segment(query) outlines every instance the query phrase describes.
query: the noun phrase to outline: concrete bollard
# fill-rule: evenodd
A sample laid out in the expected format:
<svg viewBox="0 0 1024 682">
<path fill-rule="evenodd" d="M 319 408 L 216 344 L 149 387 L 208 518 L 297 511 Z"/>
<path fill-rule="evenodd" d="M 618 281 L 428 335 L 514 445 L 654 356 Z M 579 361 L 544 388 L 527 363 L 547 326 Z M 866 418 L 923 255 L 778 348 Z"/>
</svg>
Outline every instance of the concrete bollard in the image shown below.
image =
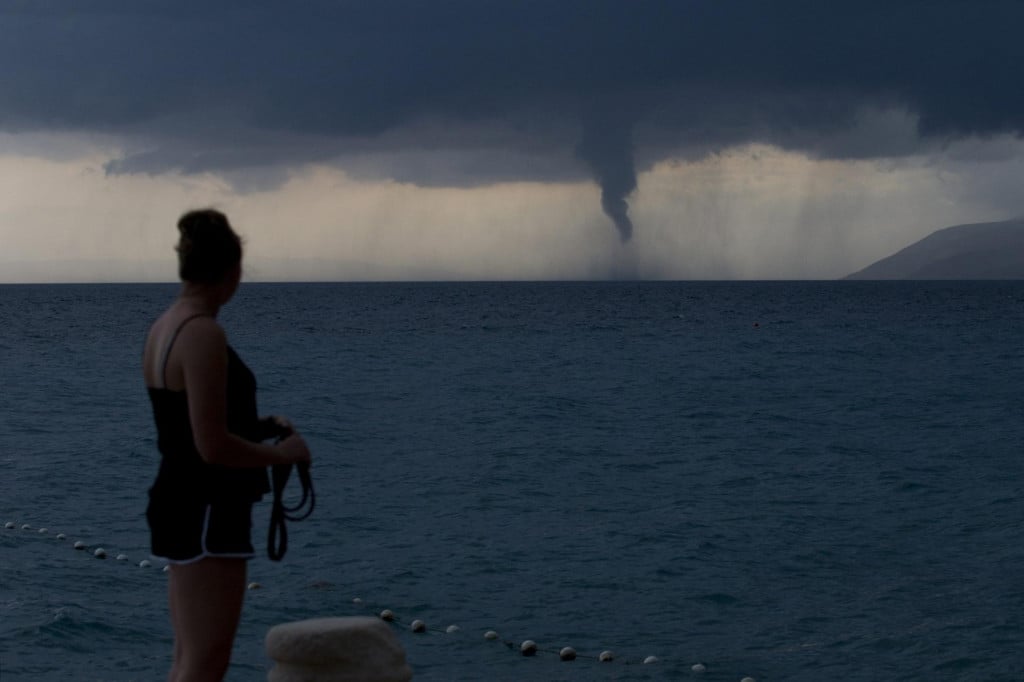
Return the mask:
<svg viewBox="0 0 1024 682">
<path fill-rule="evenodd" d="M 335 617 L 312 619 L 281 624 L 273 627 L 268 631 L 265 641 L 267 655 L 276 662 L 268 675 L 268 682 L 408 682 L 412 677 L 412 671 L 406 662 L 404 650 L 390 626 L 379 618 L 369 617 Z"/>
</svg>

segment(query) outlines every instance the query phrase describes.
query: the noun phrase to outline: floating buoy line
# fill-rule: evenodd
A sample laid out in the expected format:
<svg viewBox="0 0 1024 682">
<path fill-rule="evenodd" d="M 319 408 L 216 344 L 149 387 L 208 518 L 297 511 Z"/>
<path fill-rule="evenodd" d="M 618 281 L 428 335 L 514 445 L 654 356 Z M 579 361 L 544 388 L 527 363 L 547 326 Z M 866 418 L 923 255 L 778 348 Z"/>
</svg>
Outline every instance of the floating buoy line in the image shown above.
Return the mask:
<svg viewBox="0 0 1024 682">
<path fill-rule="evenodd" d="M 581 659 L 592 659 L 604 664 L 617 662 L 627 665 L 633 664 L 652 665 L 659 663 L 661 659 L 653 654 L 640 659 L 625 659 L 620 661 L 613 650 L 607 649 L 596 653 L 580 653 L 573 646 L 551 647 L 540 646 L 533 639 L 526 639 L 519 642 L 503 638 L 496 630 L 486 630 L 482 637 L 484 641 L 499 643 L 525 657 L 551 654 L 566 663 Z M 423 619 L 404 620 L 391 609 L 385 608 L 374 613 L 377 617 L 397 627 L 419 634 L 452 635 L 462 630 L 457 624 L 451 624 L 443 628 L 429 627 Z M 93 547 L 78 539 L 71 544 L 74 550 L 89 553 L 97 559 L 106 560 L 109 552 L 103 547 Z M 36 528 L 26 523 L 20 525 L 21 531 L 46 535 L 50 534 L 49 528 L 44 527 Z M 707 665 L 698 661 L 690 666 L 691 673 L 700 674 L 707 671 Z M 143 559 L 133 565 L 146 570 L 155 564 L 149 559 Z M 117 553 L 114 560 L 132 565 L 127 554 Z M 9 520 L 4 526 L 5 531 L 18 530 L 19 524 Z M 253 581 L 247 584 L 248 591 L 262 589 L 261 583 Z M 352 604 L 357 607 L 366 607 L 364 601 L 357 597 L 352 599 Z M 53 537 L 62 542 L 69 540 L 65 533 L 57 533 Z M 747 676 L 742 678 L 739 682 L 756 682 L 755 678 Z M 163 564 L 162 572 L 170 571 L 169 564 Z"/>
<path fill-rule="evenodd" d="M 81 540 L 75 540 L 71 546 L 75 550 L 90 554 L 97 559 L 105 559 L 109 556 L 107 550 L 102 546 L 93 547 Z M 34 532 L 41 535 L 47 535 L 51 533 L 47 527 L 34 528 L 29 524 L 23 524 L 19 528 L 23 531 Z M 114 555 L 115 561 L 129 563 L 129 556 L 124 553 L 118 553 Z M 153 562 L 148 559 L 144 559 L 135 564 L 141 568 L 149 568 L 153 566 Z M 17 530 L 19 525 L 12 521 L 7 521 L 4 526 L 4 530 Z M 59 541 L 68 541 L 66 533 L 57 533 L 52 536 Z M 164 565 L 163 570 L 168 571 L 170 566 Z"/>
<path fill-rule="evenodd" d="M 483 640 L 501 643 L 510 650 L 517 651 L 524 657 L 531 657 L 541 654 L 551 654 L 557 656 L 562 661 L 573 661 L 579 658 L 589 658 L 604 663 L 610 663 L 616 660 L 615 652 L 606 649 L 598 654 L 580 654 L 573 647 L 549 648 L 539 646 L 534 640 L 527 639 L 520 642 L 504 639 L 494 630 L 488 630 L 483 633 Z M 377 617 L 400 628 L 419 634 L 452 634 L 462 631 L 458 625 L 452 624 L 442 629 L 429 627 L 423 620 L 417 619 L 407 622 L 390 610 L 385 608 L 376 613 Z M 625 664 L 637 663 L 652 664 L 659 662 L 659 658 L 652 655 L 638 661 L 624 660 Z M 700 663 L 692 665 L 691 670 L 698 673 L 706 671 L 706 667 Z M 364 606 L 363 599 L 357 597 L 351 601 L 357 606 Z"/>
</svg>

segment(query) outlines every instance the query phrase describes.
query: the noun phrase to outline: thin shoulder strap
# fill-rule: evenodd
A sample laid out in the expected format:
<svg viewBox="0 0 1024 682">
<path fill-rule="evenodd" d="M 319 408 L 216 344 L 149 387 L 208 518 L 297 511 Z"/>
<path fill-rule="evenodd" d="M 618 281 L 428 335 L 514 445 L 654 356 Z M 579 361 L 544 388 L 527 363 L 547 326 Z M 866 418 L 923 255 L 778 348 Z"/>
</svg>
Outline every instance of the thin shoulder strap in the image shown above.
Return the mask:
<svg viewBox="0 0 1024 682">
<path fill-rule="evenodd" d="M 207 317 L 208 315 L 197 313 L 185 318 L 176 328 L 164 350 L 161 362 L 161 384 L 164 389 L 167 385 L 166 380 L 166 369 L 170 352 L 182 328 L 190 321 L 199 317 Z"/>
</svg>

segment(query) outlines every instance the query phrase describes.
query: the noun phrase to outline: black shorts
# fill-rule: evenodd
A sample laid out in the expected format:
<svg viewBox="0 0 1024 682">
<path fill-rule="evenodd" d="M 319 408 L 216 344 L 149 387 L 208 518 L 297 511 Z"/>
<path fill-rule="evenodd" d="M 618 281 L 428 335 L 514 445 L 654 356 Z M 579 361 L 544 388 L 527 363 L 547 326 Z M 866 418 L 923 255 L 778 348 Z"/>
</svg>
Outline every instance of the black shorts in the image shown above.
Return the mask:
<svg viewBox="0 0 1024 682">
<path fill-rule="evenodd" d="M 151 489 L 149 493 L 150 499 L 146 514 L 151 533 L 151 551 L 154 556 L 165 559 L 172 563 L 190 563 L 209 557 L 249 559 L 256 555 L 250 538 L 252 501 L 238 500 L 209 501 L 193 498 L 184 500 L 182 495 L 173 495 Z"/>
</svg>

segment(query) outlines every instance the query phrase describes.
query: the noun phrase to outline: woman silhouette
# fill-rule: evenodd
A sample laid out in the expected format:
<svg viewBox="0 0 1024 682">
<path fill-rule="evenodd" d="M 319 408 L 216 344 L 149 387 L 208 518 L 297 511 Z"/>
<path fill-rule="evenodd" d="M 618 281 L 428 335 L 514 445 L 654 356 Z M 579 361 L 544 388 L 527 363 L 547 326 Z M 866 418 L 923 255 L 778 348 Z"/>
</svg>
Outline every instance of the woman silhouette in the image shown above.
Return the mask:
<svg viewBox="0 0 1024 682">
<path fill-rule="evenodd" d="M 174 635 L 174 659 L 168 678 L 172 682 L 220 681 L 227 670 L 246 585 L 246 561 L 255 555 L 250 538 L 252 504 L 269 491 L 266 466 L 310 461 L 307 445 L 285 418 L 257 416 L 255 377 L 232 349 L 216 319 L 218 311 L 234 295 L 241 277 L 242 244 L 224 214 L 212 209 L 188 212 L 178 222 L 180 238 L 177 248 L 182 286 L 178 297 L 150 328 L 143 355 L 143 371 L 155 418 L 161 462 L 156 479 L 150 489 L 147 513 L 153 554 L 169 561 L 168 600 Z M 285 435 L 276 445 L 260 443 L 273 435 Z"/>
</svg>

